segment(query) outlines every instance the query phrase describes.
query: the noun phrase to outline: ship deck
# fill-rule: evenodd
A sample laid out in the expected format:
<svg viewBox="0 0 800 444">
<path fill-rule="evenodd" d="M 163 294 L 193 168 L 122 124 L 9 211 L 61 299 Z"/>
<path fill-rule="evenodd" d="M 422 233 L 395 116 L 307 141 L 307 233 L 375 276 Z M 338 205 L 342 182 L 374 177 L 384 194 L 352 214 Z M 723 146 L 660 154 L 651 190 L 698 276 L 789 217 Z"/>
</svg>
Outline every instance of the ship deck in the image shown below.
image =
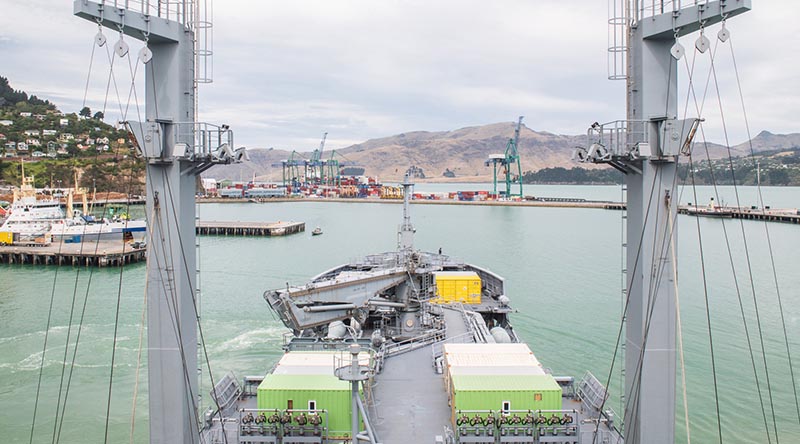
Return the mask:
<svg viewBox="0 0 800 444">
<path fill-rule="evenodd" d="M 444 426 L 450 423 L 450 408 L 442 374 L 437 374 L 432 363 L 433 349 L 437 344 L 433 344 L 396 356 L 387 358 L 383 372 L 374 377 L 375 383 L 373 389 L 376 432 L 383 444 L 424 443 L 433 443 L 436 435 L 444 436 Z M 468 330 L 460 312 L 452 309 L 445 309 L 444 314 L 447 327 L 446 340 L 453 341 L 463 337 Z"/>
</svg>

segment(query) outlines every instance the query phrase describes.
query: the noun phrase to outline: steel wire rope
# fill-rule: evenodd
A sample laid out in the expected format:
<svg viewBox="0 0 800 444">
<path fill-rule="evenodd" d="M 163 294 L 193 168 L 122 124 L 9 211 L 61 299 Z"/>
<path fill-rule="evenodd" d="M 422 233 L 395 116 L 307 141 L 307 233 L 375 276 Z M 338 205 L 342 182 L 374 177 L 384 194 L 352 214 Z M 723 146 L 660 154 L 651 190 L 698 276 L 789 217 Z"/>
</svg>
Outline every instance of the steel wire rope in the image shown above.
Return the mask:
<svg viewBox="0 0 800 444">
<path fill-rule="evenodd" d="M 687 444 L 691 444 L 691 432 L 689 418 L 688 396 L 687 389 L 685 360 L 683 338 L 683 333 L 678 282 L 677 267 L 672 267 L 673 277 L 672 275 L 675 295 L 676 307 L 677 333 L 682 385 L 682 390 L 684 413 L 684 419 L 686 430 L 687 440 Z M 675 235 L 670 237 L 670 247 L 671 257 L 673 264 L 677 264 L 677 256 L 676 252 Z M 669 219 L 670 231 L 673 232 L 675 224 L 673 214 L 669 213 Z"/>
<path fill-rule="evenodd" d="M 744 305 L 738 281 L 736 278 L 736 268 L 726 224 L 722 221 L 722 227 L 731 268 L 734 279 L 733 280 L 742 319 L 754 376 L 754 380 L 759 396 L 759 400 L 768 442 L 771 443 L 771 437 L 766 412 L 766 408 L 764 404 L 762 390 L 760 386 L 753 348 L 750 336 L 749 329 L 744 309 Z M 703 125 L 699 129 L 706 156 L 706 160 L 708 164 L 711 177 L 711 181 L 717 201 L 721 201 L 711 160 Z M 702 110 L 704 106 L 711 80 L 711 71 L 709 71 L 703 97 L 699 105 L 694 88 L 690 89 L 695 106 L 698 111 L 698 115 L 702 115 Z M 715 43 L 715 52 L 717 47 Z"/>
<path fill-rule="evenodd" d="M 606 383 L 606 391 L 605 395 L 598 410 L 601 416 L 607 400 L 607 388 L 613 375 L 616 359 L 620 346 L 623 330 L 625 325 L 624 321 L 629 307 L 630 297 L 630 291 L 627 291 L 626 298 L 624 305 L 624 309 L 620 321 L 620 326 L 618 330 L 616 342 Z M 639 259 L 641 254 L 644 235 L 644 230 L 641 230 L 635 259 L 632 271 L 630 276 L 634 276 L 638 267 Z M 646 225 L 650 214 L 650 206 L 652 203 L 652 197 L 655 187 L 655 176 L 650 188 L 650 195 L 648 201 L 648 206 L 646 211 L 643 225 Z M 593 444 L 596 444 L 600 425 L 599 417 L 593 437 Z M 631 277 L 627 287 L 629 290 L 634 278 Z"/>
<path fill-rule="evenodd" d="M 146 317 L 148 300 L 149 282 L 147 275 L 147 266 L 146 268 L 145 285 L 143 299 L 142 311 L 139 328 L 139 338 L 137 354 L 137 363 L 135 373 L 131 412 L 129 439 L 129 444 L 133 444 L 133 438 L 135 430 L 136 416 L 136 412 L 141 364 L 144 333 L 144 327 L 146 323 Z M 140 105 L 138 101 L 138 97 L 135 86 L 135 81 L 132 84 L 132 91 L 136 105 L 137 117 L 141 132 L 143 133 Z M 146 225 L 149 226 L 155 218 L 155 206 L 150 215 L 145 211 L 145 215 Z M 150 247 L 153 245 L 153 229 L 147 229 L 147 240 L 146 245 Z M 145 47 L 148 43 L 147 36 L 145 36 Z M 137 65 L 137 73 L 138 71 L 138 63 Z"/>
<path fill-rule="evenodd" d="M 716 371 L 716 362 L 715 358 L 713 340 L 711 318 L 710 314 L 711 310 L 708 293 L 708 287 L 704 254 L 702 234 L 699 217 L 699 213 L 695 213 L 695 218 L 697 231 L 700 260 L 706 316 L 707 327 L 709 342 L 713 380 L 715 396 L 715 402 L 719 442 L 722 443 L 722 433 L 720 411 L 717 376 Z M 697 197 L 696 184 L 693 165 L 693 160 L 690 153 L 689 160 L 689 167 L 694 201 L 697 202 Z"/>
<path fill-rule="evenodd" d="M 193 391 L 189 382 L 189 377 L 185 357 L 185 351 L 183 347 L 182 338 L 176 322 L 176 314 L 174 314 L 173 306 L 169 304 L 169 295 L 175 292 L 174 286 L 168 286 L 167 283 L 171 281 L 168 271 L 166 275 L 159 279 L 161 283 L 163 293 L 167 298 L 167 307 L 169 316 L 173 330 L 178 341 L 179 354 L 181 358 L 184 380 L 188 387 L 190 400 L 189 405 L 189 414 L 197 417 L 197 411 L 196 407 L 192 408 L 193 404 L 191 401 L 194 397 Z M 149 231 L 149 236 L 151 248 L 154 248 L 152 227 L 157 224 L 161 226 L 161 218 L 156 217 L 156 210 L 160 205 L 154 205 L 153 211 L 153 215 L 149 222 L 151 228 Z M 141 121 L 140 106 L 138 99 L 138 95 L 134 88 L 134 99 L 136 102 L 136 108 L 139 119 L 138 124 L 143 133 L 143 125 Z M 162 255 L 167 258 L 165 245 L 164 230 L 161 229 L 162 238 L 159 244 L 162 248 Z M 145 168 L 146 178 L 146 184 L 152 188 L 152 180 L 147 179 L 150 175 L 150 171 Z M 154 258 L 157 270 L 162 270 L 162 266 L 157 254 Z M 144 66 L 150 65 L 151 69 L 151 78 L 154 79 L 155 74 L 155 70 L 153 66 L 153 59 Z M 150 194 L 154 196 L 154 199 L 158 199 L 154 189 L 150 188 Z M 154 106 L 157 116 L 157 99 L 154 99 Z M 135 416 L 131 424 L 132 430 L 135 426 Z M 176 297 L 173 296 L 171 300 L 176 301 Z M 153 84 L 155 88 L 155 82 L 153 79 Z M 135 385 L 138 385 L 138 378 Z M 164 264 L 165 268 L 169 264 Z"/>
<path fill-rule="evenodd" d="M 773 276 L 783 332 L 787 355 L 795 403 L 798 419 L 800 423 L 800 403 L 798 399 L 797 385 L 794 373 L 786 326 L 782 301 L 778 279 L 768 222 L 765 217 L 764 225 Z M 755 163 L 755 155 L 749 123 L 737 64 L 733 44 L 732 37 L 729 36 L 729 46 L 741 105 L 751 158 Z M 762 214 L 766 215 L 766 208 L 764 205 L 761 183 L 757 180 L 757 188 Z"/>
<path fill-rule="evenodd" d="M 106 411 L 106 421 L 104 442 L 108 441 L 109 422 L 111 405 L 113 383 L 114 371 L 114 367 L 116 360 L 116 356 L 119 321 L 119 315 L 121 303 L 122 286 L 124 273 L 124 264 L 120 264 L 115 315 L 114 330 L 112 344 L 112 350 Z M 134 70 L 131 62 L 130 51 L 126 54 L 131 75 L 131 91 L 129 91 L 128 98 L 125 110 L 122 114 L 122 121 L 127 120 L 127 113 L 129 109 L 131 100 L 131 92 L 135 86 L 136 76 L 138 69 Z M 133 180 L 133 165 L 130 166 L 128 178 L 128 187 L 126 191 L 127 200 L 126 213 L 130 215 L 130 198 Z M 115 168 L 119 168 L 119 151 L 118 149 L 114 163 Z M 123 234 L 123 246 L 122 250 L 124 262 L 124 255 L 126 244 Z M 120 28 L 120 38 L 122 41 L 122 28 Z M 109 193 L 107 191 L 106 198 L 108 202 Z M 124 226 L 128 226 L 127 220 Z M 118 99 L 121 106 L 121 100 Z"/>
<path fill-rule="evenodd" d="M 197 303 L 194 296 L 196 291 L 192 286 L 190 273 L 183 244 L 183 240 L 180 234 L 180 230 L 176 228 L 181 255 L 181 259 L 187 274 L 187 280 L 189 283 L 189 289 L 192 295 L 191 299 L 195 317 L 197 324 L 204 356 L 209 373 L 209 377 L 212 387 L 214 404 L 216 405 L 220 420 L 223 436 L 223 440 L 227 444 L 227 436 L 225 432 L 224 420 L 216 391 L 215 383 L 212 372 L 203 331 L 200 321 Z M 166 185 L 174 218 L 177 223 L 178 217 L 175 212 L 174 199 L 168 178 L 164 172 L 164 181 Z M 177 295 L 175 295 L 175 316 L 177 321 Z M 192 395 L 192 400 L 190 403 L 196 411 L 197 407 L 194 401 L 194 395 Z M 186 367 L 186 362 L 183 349 L 181 353 L 184 367 Z M 187 374 L 187 383 L 191 393 L 191 385 Z M 154 105 L 157 115 L 157 100 L 154 99 Z M 155 76 L 152 74 L 153 86 L 155 89 Z M 169 225 L 169 217 L 166 217 L 167 225 Z M 150 63 L 154 74 L 154 69 L 152 66 L 153 60 Z M 138 96 L 135 95 L 137 102 L 138 109 Z M 178 335 L 180 336 L 180 328 L 178 328 Z M 195 410 L 195 418 L 198 414 Z M 175 270 L 174 263 L 172 269 Z M 189 370 L 185 368 L 185 373 Z M 200 432 L 199 427 L 198 423 L 198 432 Z M 172 260 L 172 254 L 169 259 Z M 180 340 L 181 345 L 183 340 Z"/>
<path fill-rule="evenodd" d="M 77 296 L 78 282 L 80 274 L 80 269 L 77 271 L 73 293 L 66 339 L 59 386 L 59 391 L 54 419 L 52 443 L 56 442 L 60 432 L 63 419 L 76 356 L 82 329 L 86 304 L 91 285 L 94 270 L 92 266 L 89 273 L 82 312 L 77 330 L 72 360 L 66 388 L 64 386 L 64 379 L 69 351 L 72 328 L 72 323 Z M 112 78 L 119 101 L 118 91 L 113 73 L 113 61 L 106 45 L 106 52 L 110 63 L 109 78 L 106 89 L 103 111 L 105 113 Z M 79 257 L 83 254 L 85 236 L 88 225 L 85 223 L 82 228 L 82 241 L 79 248 Z M 100 241 L 98 233 L 93 256 L 97 261 L 97 254 L 99 250 Z M 107 208 L 109 196 L 107 192 L 101 220 L 105 218 L 105 212 Z M 96 166 L 99 158 L 99 150 L 95 150 L 94 162 Z M 93 198 L 92 208 L 94 207 L 96 194 Z M 64 405 L 60 403 L 64 394 Z M 62 415 L 59 422 L 59 411 Z"/>
<path fill-rule="evenodd" d="M 179 355 L 181 359 L 183 378 L 188 391 L 187 408 L 189 414 L 197 419 L 198 415 L 197 407 L 194 402 L 195 395 L 192 386 L 187 363 L 186 362 L 186 353 L 183 343 L 183 337 L 180 327 L 180 319 L 178 319 L 178 305 L 177 292 L 174 285 L 174 279 L 171 275 L 169 270 L 174 270 L 174 264 L 172 254 L 167 254 L 166 246 L 169 242 L 164 236 L 164 232 L 169 233 L 169 221 L 167 217 L 166 229 L 164 229 L 163 219 L 158 212 L 155 217 L 154 226 L 156 223 L 162 236 L 159 243 L 162 254 L 169 263 L 164 263 L 162 269 L 162 264 L 158 259 L 158 255 L 155 256 L 156 264 L 157 268 L 164 273 L 161 278 L 168 313 L 178 345 Z"/>
<path fill-rule="evenodd" d="M 710 304 L 708 295 L 708 291 L 706 271 L 701 229 L 699 219 L 699 214 L 695 214 L 703 284 L 703 289 L 706 312 L 707 329 L 709 341 L 710 355 L 713 383 L 718 436 L 720 444 L 722 444 L 723 440 L 721 421 L 721 414 L 719 398 L 718 380 L 716 368 L 716 357 L 714 351 Z M 688 60 L 684 60 L 689 80 L 686 102 L 684 110 L 684 119 L 688 114 L 688 110 L 691 97 L 695 97 L 693 77 L 696 58 L 698 52 L 697 47 L 693 54 L 692 67 L 690 68 L 688 64 Z M 697 203 L 696 182 L 694 174 L 694 169 L 692 153 L 690 149 L 688 159 L 689 161 L 688 166 L 691 177 L 691 182 L 694 202 Z M 700 107 L 698 107 L 698 118 L 702 117 L 702 110 L 704 106 L 708 91 L 708 84 L 707 82 L 703 97 L 703 101 Z M 711 53 L 716 53 L 719 41 L 718 39 Z M 705 28 L 701 32 L 701 36 L 703 35 Z M 687 432 L 688 430 L 688 418 L 687 420 Z"/>
<path fill-rule="evenodd" d="M 195 317 L 197 321 L 198 330 L 206 363 L 209 373 L 209 377 L 213 394 L 212 398 L 217 408 L 223 433 L 223 441 L 227 444 L 227 436 L 224 430 L 224 422 L 213 375 L 207 350 L 206 343 L 200 319 L 196 300 L 193 296 L 191 299 Z M 183 264 L 186 271 L 191 293 L 194 297 L 195 292 L 191 284 L 190 273 L 183 244 L 183 240 L 180 233 L 180 230 L 176 230 L 178 237 L 178 243 L 180 247 Z M 172 204 L 173 216 L 177 222 L 178 217 L 176 213 L 172 191 L 169 181 L 165 181 L 170 200 Z"/>
<path fill-rule="evenodd" d="M 189 413 L 198 421 L 198 413 L 197 406 L 195 402 L 195 396 L 190 379 L 188 366 L 186 362 L 186 354 L 183 345 L 183 336 L 180 327 L 180 319 L 178 319 L 178 305 L 177 294 L 174 286 L 170 286 L 169 292 L 165 291 L 165 294 L 170 292 L 173 305 L 167 304 L 168 309 L 170 312 L 170 317 L 177 337 L 182 364 L 185 382 L 187 386 L 189 399 L 187 401 L 190 411 Z M 169 265 L 174 273 L 174 258 L 172 254 L 167 257 L 165 244 L 168 243 L 162 236 L 161 243 L 163 253 L 165 258 L 169 257 L 170 264 Z M 149 63 L 151 71 L 151 79 L 155 89 L 155 75 L 154 60 L 151 59 Z M 167 214 L 166 221 L 167 228 L 166 235 L 169 236 L 170 217 Z M 164 181 L 169 189 L 169 182 L 167 174 L 163 170 Z M 198 435 L 201 441 L 203 440 L 200 430 L 200 423 L 197 422 Z M 180 244 L 181 253 L 185 264 L 185 252 Z M 173 279 L 167 271 L 167 281 L 171 283 Z M 154 106 L 157 115 L 157 99 L 154 99 Z M 159 227 L 163 217 L 158 217 Z M 136 100 L 138 106 L 138 95 L 134 95 Z M 165 230 L 159 230 L 164 237 Z M 170 197 L 170 203 L 174 205 L 174 201 Z M 194 305 L 193 294 L 191 299 Z M 224 437 L 227 443 L 227 436 Z M 154 194 L 156 191 L 152 190 Z M 167 300 L 169 303 L 169 296 Z M 196 317 L 196 308 L 195 315 Z"/>
<path fill-rule="evenodd" d="M 54 302 L 58 276 L 60 268 L 60 266 L 55 270 L 53 283 L 49 305 L 42 356 L 37 383 L 37 384 L 29 442 L 32 443 L 35 430 L 35 426 L 39 399 L 47 345 L 49 335 L 49 331 L 52 319 L 52 311 Z M 94 56 L 96 47 L 93 41 L 83 100 L 82 107 L 84 107 L 86 103 L 93 64 Z M 58 255 L 60 257 L 63 245 L 63 237 L 59 244 Z M 77 190 L 77 183 L 73 185 Z"/>
<path fill-rule="evenodd" d="M 129 436 L 129 444 L 133 444 L 133 439 L 135 428 L 136 416 L 136 412 L 141 364 L 142 360 L 142 356 L 144 333 L 144 327 L 146 323 L 147 304 L 149 283 L 147 279 L 145 279 L 145 284 L 142 309 L 139 328 L 139 338 L 137 352 L 137 361 L 134 380 L 134 387 L 132 397 L 131 417 L 130 422 L 131 424 Z M 152 245 L 152 230 L 148 230 L 148 235 L 149 237 L 146 245 Z M 152 214 L 149 220 L 152 220 Z"/>
<path fill-rule="evenodd" d="M 746 234 L 744 226 L 744 222 L 741 218 L 739 221 L 742 234 L 743 245 L 745 252 L 745 256 L 753 299 L 762 357 L 764 365 L 768 396 L 772 418 L 773 426 L 776 437 L 776 443 L 779 443 L 779 438 L 770 378 L 760 314 L 758 306 L 758 302 Z M 741 208 L 741 204 L 736 180 L 735 167 L 733 163 L 728 132 L 719 87 L 719 82 L 717 77 L 713 54 L 710 54 L 710 64 L 717 96 L 728 159 L 737 207 Z"/>
<path fill-rule="evenodd" d="M 84 297 L 83 305 L 77 333 L 66 387 L 64 393 L 64 403 L 61 412 L 61 419 L 58 418 L 58 404 L 56 414 L 56 424 L 54 424 L 54 432 L 53 439 L 55 443 L 59 441 L 64 419 L 73 373 L 78 348 L 89 294 L 91 286 L 94 268 L 91 268 Z M 105 220 L 106 212 L 110 198 L 109 192 L 106 192 L 106 197 L 103 206 L 104 210 L 100 220 Z M 121 105 L 121 100 L 117 86 L 116 79 L 111 68 L 110 75 L 114 83 L 118 101 Z M 113 164 L 116 171 L 119 167 L 119 158 L 120 150 L 116 151 Z M 100 243 L 99 233 L 95 246 L 94 257 L 97 259 Z M 110 52 L 107 51 L 112 68 L 114 59 L 110 57 Z M 95 163 L 97 163 L 99 151 L 96 151 L 95 159 Z M 77 292 L 77 281 L 78 277 L 76 275 L 76 284 L 73 292 Z M 125 212 L 130 211 L 130 200 Z M 123 237 L 123 256 L 125 250 L 124 235 Z M 86 225 L 83 226 L 83 234 L 85 237 Z M 64 364 L 66 365 L 66 356 L 67 350 L 65 350 L 65 360 Z M 59 403 L 61 395 L 61 386 L 59 392 Z M 83 241 L 80 248 L 81 252 L 83 248 Z M 63 383 L 63 369 L 62 367 L 62 385 Z M 110 89 L 106 89 L 107 96 Z M 115 336 L 117 326 L 115 322 Z M 113 358 L 112 360 L 112 373 L 113 371 Z M 105 107 L 102 112 L 105 113 Z M 75 298 L 75 294 L 73 294 L 73 299 Z"/>
<path fill-rule="evenodd" d="M 178 315 L 179 302 L 177 290 L 174 285 L 169 285 L 170 291 L 167 301 L 167 306 L 170 311 L 170 319 L 172 320 L 179 346 L 184 377 L 184 381 L 188 390 L 188 397 L 187 402 L 190 409 L 190 413 L 195 418 L 192 422 L 197 428 L 198 435 L 201 441 L 203 440 L 200 431 L 199 416 L 198 414 L 199 410 L 189 374 L 189 367 L 186 361 L 186 352 L 183 346 L 183 336 L 181 326 L 181 321 Z M 175 258 L 171 250 L 169 253 L 169 267 L 172 272 L 172 277 L 168 269 L 166 274 L 168 282 L 174 282 L 175 264 Z M 166 217 L 158 217 L 159 222 L 166 219 L 166 230 L 160 230 L 162 234 L 166 232 L 169 237 L 170 229 L 170 219 L 168 214 Z M 161 246 L 165 259 L 167 256 L 166 243 L 172 244 L 172 240 L 165 242 L 167 239 L 162 238 Z M 169 182 L 166 171 L 161 171 L 164 178 L 164 182 L 169 190 Z M 180 244 L 181 256 L 185 263 L 183 245 Z M 174 201 L 170 195 L 170 205 L 174 206 Z M 194 304 L 194 293 L 191 298 Z M 173 306 L 169 304 L 171 298 Z M 180 234 L 178 237 L 180 242 Z M 175 220 L 177 224 L 177 218 Z"/>
</svg>

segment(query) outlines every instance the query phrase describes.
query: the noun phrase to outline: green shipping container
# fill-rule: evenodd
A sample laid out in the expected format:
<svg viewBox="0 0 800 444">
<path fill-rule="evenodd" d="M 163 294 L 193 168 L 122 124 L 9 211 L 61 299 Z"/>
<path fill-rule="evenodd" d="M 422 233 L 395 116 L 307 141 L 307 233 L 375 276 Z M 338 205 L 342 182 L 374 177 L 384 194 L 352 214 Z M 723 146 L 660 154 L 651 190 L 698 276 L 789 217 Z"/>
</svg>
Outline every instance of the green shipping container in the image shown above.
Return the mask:
<svg viewBox="0 0 800 444">
<path fill-rule="evenodd" d="M 268 374 L 258 387 L 257 398 L 257 409 L 302 410 L 309 409 L 310 401 L 314 401 L 316 410 L 328 410 L 328 436 L 350 436 L 351 420 L 351 407 L 350 384 L 332 375 L 316 375 Z"/>
<path fill-rule="evenodd" d="M 451 398 L 453 406 L 453 419 L 458 410 L 487 410 L 498 411 L 504 409 L 504 403 L 508 403 L 507 407 L 511 410 L 562 410 L 562 389 L 551 375 L 452 375 L 451 380 Z"/>
</svg>

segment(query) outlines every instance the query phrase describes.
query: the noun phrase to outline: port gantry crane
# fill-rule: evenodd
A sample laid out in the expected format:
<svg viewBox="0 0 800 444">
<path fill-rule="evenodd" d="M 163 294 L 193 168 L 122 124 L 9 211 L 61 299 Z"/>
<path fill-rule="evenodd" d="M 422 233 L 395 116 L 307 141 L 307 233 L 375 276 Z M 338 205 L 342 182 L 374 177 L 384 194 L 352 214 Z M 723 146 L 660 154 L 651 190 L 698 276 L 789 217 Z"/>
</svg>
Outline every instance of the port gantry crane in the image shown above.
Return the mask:
<svg viewBox="0 0 800 444">
<path fill-rule="evenodd" d="M 324 184 L 338 187 L 341 186 L 341 168 L 347 166 L 355 166 L 356 162 L 351 161 L 335 150 L 332 149 L 330 158 L 324 161 L 324 168 L 326 172 L 323 179 Z M 337 156 L 345 160 L 339 160 Z"/>
<path fill-rule="evenodd" d="M 328 132 L 325 132 L 321 141 L 318 149 L 313 152 L 311 158 L 308 163 L 309 169 L 306 178 L 306 183 L 314 182 L 318 180 L 321 181 L 323 177 L 326 163 L 322 158 L 322 155 L 327 137 Z"/>
<path fill-rule="evenodd" d="M 509 139 L 503 154 L 490 154 L 488 158 L 485 162 L 485 166 L 493 166 L 493 194 L 497 196 L 497 178 L 498 168 L 502 166 L 505 177 L 505 198 L 518 197 L 522 199 L 523 195 L 522 174 L 521 170 L 520 157 L 518 150 L 519 137 L 522 123 L 524 116 L 520 116 L 515 129 L 514 137 Z M 516 165 L 517 175 L 517 181 L 519 184 L 519 193 L 512 193 L 511 187 L 513 182 L 512 173 L 512 168 Z"/>
<path fill-rule="evenodd" d="M 300 178 L 306 178 L 309 162 L 309 161 L 303 158 L 301 154 L 295 150 L 293 150 L 289 158 L 272 164 L 273 167 L 282 167 L 282 172 L 283 186 L 287 186 L 287 178 L 292 186 L 298 186 L 300 182 Z M 300 174 L 300 169 L 301 165 L 304 169 L 303 174 Z"/>
</svg>

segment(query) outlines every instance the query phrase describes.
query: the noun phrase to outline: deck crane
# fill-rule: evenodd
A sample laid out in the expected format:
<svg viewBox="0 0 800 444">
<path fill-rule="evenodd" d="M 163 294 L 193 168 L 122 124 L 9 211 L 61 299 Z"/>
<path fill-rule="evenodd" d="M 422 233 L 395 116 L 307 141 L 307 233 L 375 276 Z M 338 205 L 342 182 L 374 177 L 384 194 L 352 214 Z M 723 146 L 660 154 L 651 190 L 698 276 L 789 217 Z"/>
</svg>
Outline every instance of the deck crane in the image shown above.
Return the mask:
<svg viewBox="0 0 800 444">
<path fill-rule="evenodd" d="M 312 156 L 308 163 L 310 170 L 310 177 L 306 175 L 306 181 L 309 182 L 322 179 L 326 162 L 322 160 L 322 156 L 328 132 L 324 132 L 319 148 L 312 153 Z"/>
<path fill-rule="evenodd" d="M 522 174 L 521 170 L 520 157 L 518 150 L 518 145 L 520 132 L 524 116 L 520 116 L 517 123 L 513 138 L 508 139 L 504 154 L 490 154 L 488 158 L 485 162 L 485 166 L 493 166 L 493 194 L 497 195 L 497 181 L 498 169 L 502 167 L 502 171 L 505 176 L 505 183 L 506 187 L 504 196 L 507 198 L 516 197 L 523 198 Z M 519 184 L 519 189 L 518 193 L 512 193 L 511 187 L 514 180 L 511 172 L 516 165 L 516 179 Z"/>
</svg>

